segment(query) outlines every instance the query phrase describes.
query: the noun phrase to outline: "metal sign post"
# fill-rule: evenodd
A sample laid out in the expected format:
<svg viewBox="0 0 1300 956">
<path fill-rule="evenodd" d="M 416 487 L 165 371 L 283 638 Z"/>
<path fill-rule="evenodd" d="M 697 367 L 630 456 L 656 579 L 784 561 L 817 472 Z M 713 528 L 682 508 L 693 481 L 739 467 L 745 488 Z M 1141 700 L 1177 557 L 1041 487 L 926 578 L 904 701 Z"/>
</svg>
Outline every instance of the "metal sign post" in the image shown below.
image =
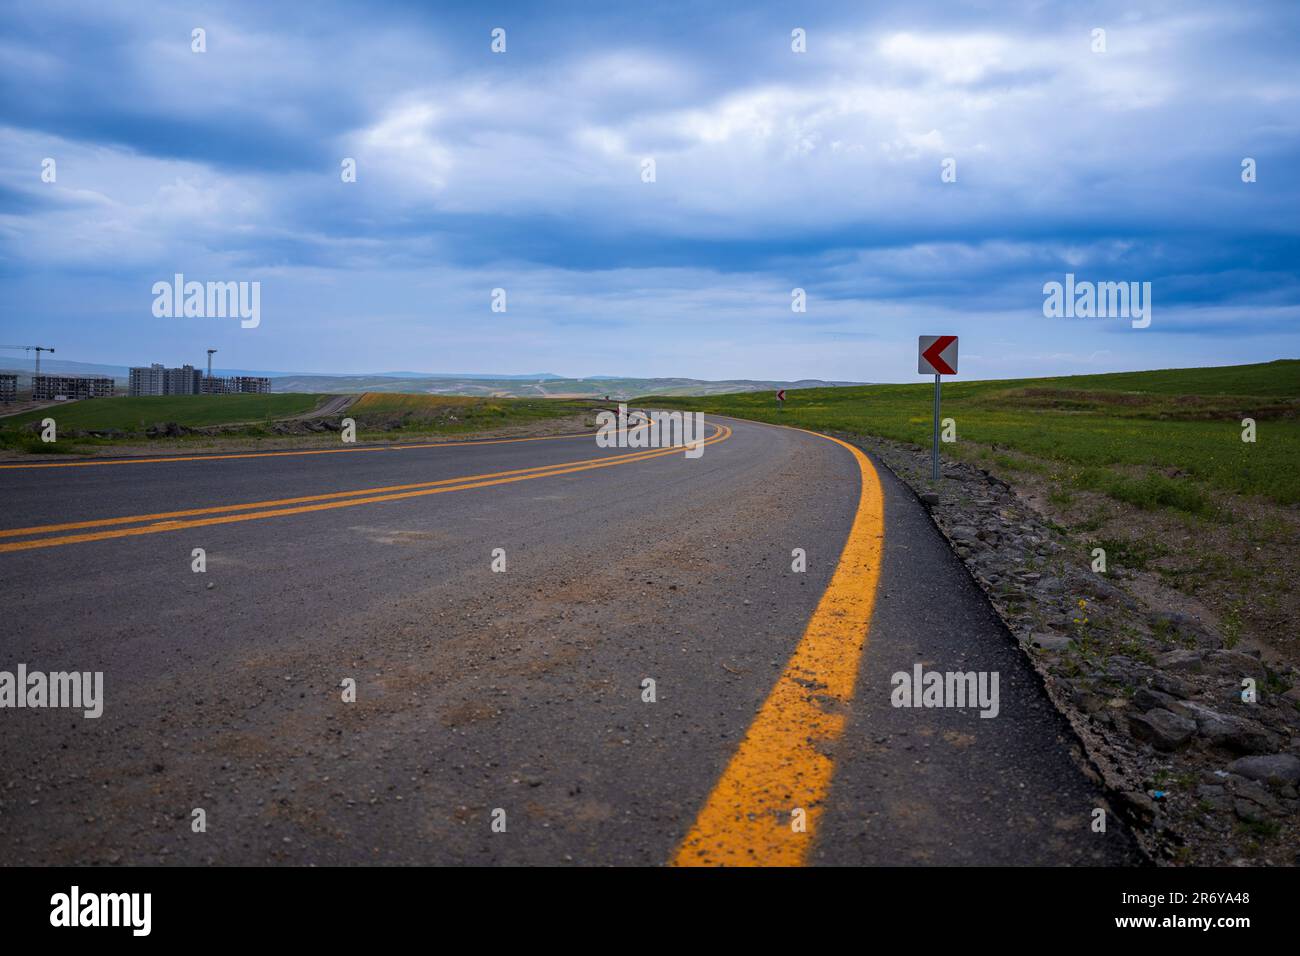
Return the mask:
<svg viewBox="0 0 1300 956">
<path fill-rule="evenodd" d="M 935 336 L 923 336 L 918 337 L 918 374 L 934 373 L 934 394 L 932 456 L 932 479 L 937 480 L 941 477 L 939 459 L 941 384 L 941 376 L 945 374 L 952 375 L 957 374 L 958 337 L 953 335 Z"/>
<path fill-rule="evenodd" d="M 932 443 L 932 479 L 937 481 L 940 477 L 939 450 L 940 434 L 941 377 L 938 372 L 934 376 L 933 430 Z"/>
</svg>

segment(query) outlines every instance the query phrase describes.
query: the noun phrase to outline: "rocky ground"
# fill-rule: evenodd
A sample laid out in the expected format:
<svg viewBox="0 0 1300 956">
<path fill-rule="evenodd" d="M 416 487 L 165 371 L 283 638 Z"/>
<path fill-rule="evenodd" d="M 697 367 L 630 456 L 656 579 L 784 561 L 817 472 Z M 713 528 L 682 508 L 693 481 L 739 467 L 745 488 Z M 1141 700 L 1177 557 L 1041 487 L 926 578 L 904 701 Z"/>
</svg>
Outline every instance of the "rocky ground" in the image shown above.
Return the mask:
<svg viewBox="0 0 1300 956">
<path fill-rule="evenodd" d="M 1050 698 L 1072 724 L 1095 771 L 1103 779 L 1148 854 L 1158 863 L 1208 865 L 1295 865 L 1300 856 L 1300 667 L 1224 631 L 1208 614 L 1185 613 L 1194 604 L 1142 572 L 1108 566 L 1030 504 L 1032 497 L 974 464 L 944 460 L 944 478 L 930 481 L 930 450 L 896 442 L 845 435 L 880 460 L 916 492 L 1043 679 Z"/>
</svg>

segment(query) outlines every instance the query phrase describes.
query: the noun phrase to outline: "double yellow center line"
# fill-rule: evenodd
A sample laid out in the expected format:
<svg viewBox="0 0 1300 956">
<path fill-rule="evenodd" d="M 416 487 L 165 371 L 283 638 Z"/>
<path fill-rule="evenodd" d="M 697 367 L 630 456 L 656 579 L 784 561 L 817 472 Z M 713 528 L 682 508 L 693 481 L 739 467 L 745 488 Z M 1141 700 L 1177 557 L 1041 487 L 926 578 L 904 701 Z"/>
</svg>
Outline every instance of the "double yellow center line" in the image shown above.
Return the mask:
<svg viewBox="0 0 1300 956">
<path fill-rule="evenodd" d="M 0 553 L 4 553 L 172 531 L 337 509 L 531 480 L 638 462 L 684 452 L 682 447 L 670 447 L 520 469 L 432 481 L 210 507 L 0 530 L 0 538 L 25 538 L 17 541 L 0 541 Z M 703 443 L 707 446 L 727 440 L 733 432 L 728 426 L 715 426 L 715 434 Z"/>
</svg>

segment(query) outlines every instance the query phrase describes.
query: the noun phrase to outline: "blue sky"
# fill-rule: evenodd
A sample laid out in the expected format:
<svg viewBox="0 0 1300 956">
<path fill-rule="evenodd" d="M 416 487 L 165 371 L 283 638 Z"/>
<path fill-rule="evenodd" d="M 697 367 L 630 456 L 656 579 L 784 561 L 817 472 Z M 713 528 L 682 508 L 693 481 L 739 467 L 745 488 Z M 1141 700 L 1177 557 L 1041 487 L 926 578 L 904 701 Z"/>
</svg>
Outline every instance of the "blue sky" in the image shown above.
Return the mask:
<svg viewBox="0 0 1300 956">
<path fill-rule="evenodd" d="M 545 4 L 44 2 L 0 11 L 0 344 L 54 344 L 58 358 L 118 364 L 201 362 L 211 346 L 228 367 L 337 372 L 392 370 L 915 381 L 916 334 L 959 333 L 963 379 L 1220 364 L 1300 356 L 1300 4 L 987 2 Z M 228 318 L 155 318 L 151 285 L 178 272 L 196 280 L 261 282 L 261 325 L 251 330 Z M 1152 325 L 1136 330 L 1124 319 L 1044 318 L 1042 285 L 1072 272 L 1081 280 L 1152 283 Z M 490 311 L 492 289 L 506 289 L 508 312 Z M 357 182 L 340 181 L 344 157 L 357 160 Z M 807 290 L 807 312 L 791 312 L 793 288 Z M 1242 183 L 1242 158 L 1256 160 L 1258 181 Z M 506 30 L 506 53 L 491 52 L 491 30 Z M 193 28 L 206 30 L 207 52 L 191 51 Z M 791 51 L 793 29 L 806 30 L 807 53 Z M 946 158 L 956 160 L 957 182 L 940 181 Z M 40 178 L 45 157 L 56 160 L 56 182 Z M 642 182 L 644 159 L 655 159 L 655 182 Z M 1105 52 L 1094 52 L 1093 30 L 1105 29 Z"/>
</svg>

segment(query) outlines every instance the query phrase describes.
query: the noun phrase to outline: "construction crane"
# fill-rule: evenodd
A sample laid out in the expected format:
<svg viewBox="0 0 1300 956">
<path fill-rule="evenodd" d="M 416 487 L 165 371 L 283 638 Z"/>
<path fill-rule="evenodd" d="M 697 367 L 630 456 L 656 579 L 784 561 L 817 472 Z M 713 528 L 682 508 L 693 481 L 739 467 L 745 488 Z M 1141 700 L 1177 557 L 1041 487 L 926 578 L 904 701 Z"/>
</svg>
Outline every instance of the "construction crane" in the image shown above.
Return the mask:
<svg viewBox="0 0 1300 956">
<path fill-rule="evenodd" d="M 56 350 L 52 347 L 32 346 L 19 346 L 17 347 L 0 347 L 0 349 L 9 350 L 22 350 L 30 352 L 34 350 L 36 354 L 35 361 L 35 375 L 40 375 L 40 352 L 45 351 L 52 353 Z"/>
<path fill-rule="evenodd" d="M 211 356 L 219 350 L 212 348 L 207 348 L 207 376 L 210 380 L 212 376 L 212 360 Z"/>
</svg>

